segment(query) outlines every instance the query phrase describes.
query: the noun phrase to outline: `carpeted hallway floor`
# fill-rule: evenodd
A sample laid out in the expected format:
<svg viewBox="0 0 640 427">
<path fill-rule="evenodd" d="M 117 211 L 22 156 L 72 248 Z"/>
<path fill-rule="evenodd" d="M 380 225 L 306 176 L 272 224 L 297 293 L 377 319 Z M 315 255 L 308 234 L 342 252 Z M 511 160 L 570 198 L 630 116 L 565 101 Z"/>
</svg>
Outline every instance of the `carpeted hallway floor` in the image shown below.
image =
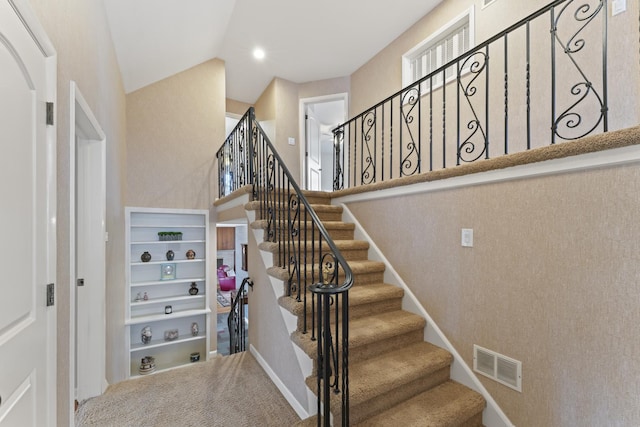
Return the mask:
<svg viewBox="0 0 640 427">
<path fill-rule="evenodd" d="M 223 427 L 288 426 L 298 422 L 299 418 L 251 354 L 245 351 L 231 356 L 213 358 L 212 360 L 111 385 L 102 396 L 87 400 L 81 404 L 76 415 L 76 426 L 150 427 L 165 426 L 206 426 Z"/>
</svg>

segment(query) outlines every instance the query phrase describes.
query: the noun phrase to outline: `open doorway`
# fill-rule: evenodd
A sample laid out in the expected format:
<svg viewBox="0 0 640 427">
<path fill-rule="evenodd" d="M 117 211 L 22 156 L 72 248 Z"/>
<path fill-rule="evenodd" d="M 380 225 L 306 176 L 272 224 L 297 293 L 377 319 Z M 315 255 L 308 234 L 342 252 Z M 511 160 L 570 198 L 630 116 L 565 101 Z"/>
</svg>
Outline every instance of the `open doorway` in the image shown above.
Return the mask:
<svg viewBox="0 0 640 427">
<path fill-rule="evenodd" d="M 106 387 L 106 361 L 105 357 L 106 327 L 105 289 L 106 273 L 106 137 L 99 124 L 73 80 L 70 85 L 70 115 L 72 122 L 70 133 L 70 158 L 71 170 L 70 185 L 70 269 L 74 286 L 70 295 L 70 322 L 71 340 L 70 357 L 71 361 L 70 384 L 73 399 L 80 401 L 102 394 Z"/>
<path fill-rule="evenodd" d="M 347 100 L 349 96 L 345 93 L 311 98 L 300 99 L 300 122 L 301 126 L 300 133 L 302 142 L 301 147 L 301 175 L 301 181 L 306 189 L 310 190 L 327 191 L 333 191 L 333 135 L 331 131 L 338 125 L 345 122 L 347 117 Z"/>
<path fill-rule="evenodd" d="M 217 223 L 216 228 L 216 284 L 217 350 L 217 355 L 230 355 L 230 333 L 227 322 L 232 302 L 236 297 L 243 280 L 248 276 L 248 268 L 246 260 L 246 250 L 248 235 L 248 228 L 246 220 L 232 223 Z M 248 310 L 245 305 L 243 319 L 244 327 L 248 330 Z"/>
</svg>

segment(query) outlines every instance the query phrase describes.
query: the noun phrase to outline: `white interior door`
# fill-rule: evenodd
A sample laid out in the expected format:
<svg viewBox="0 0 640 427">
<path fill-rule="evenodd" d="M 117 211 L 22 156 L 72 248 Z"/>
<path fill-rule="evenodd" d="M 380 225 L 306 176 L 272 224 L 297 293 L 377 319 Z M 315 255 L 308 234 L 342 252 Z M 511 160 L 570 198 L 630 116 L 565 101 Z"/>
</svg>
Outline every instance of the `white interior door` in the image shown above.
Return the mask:
<svg viewBox="0 0 640 427">
<path fill-rule="evenodd" d="M 321 190 L 321 166 L 320 123 L 319 121 L 310 108 L 307 108 L 306 115 L 306 140 L 307 148 L 306 153 L 307 175 L 307 189 L 317 191 Z"/>
<path fill-rule="evenodd" d="M 71 256 L 75 261 L 75 280 L 76 286 L 74 311 L 75 347 L 75 399 L 81 401 L 101 394 L 106 384 L 106 362 L 105 358 L 106 336 L 105 290 L 106 274 L 105 222 L 106 198 L 106 143 L 105 136 L 95 117 L 73 81 L 71 85 L 72 115 L 75 119 L 75 123 L 72 146 L 75 156 L 75 173 L 72 178 L 75 183 L 71 223 L 75 225 L 75 237 Z"/>
<path fill-rule="evenodd" d="M 76 200 L 77 204 L 76 219 L 76 332 L 77 400 L 79 401 L 102 394 L 105 381 L 105 347 L 106 333 L 105 310 L 105 244 L 104 211 L 105 206 L 104 191 L 104 174 L 102 146 L 99 141 L 94 141 L 78 138 L 76 163 L 77 171 Z"/>
<path fill-rule="evenodd" d="M 48 82 L 55 85 L 55 78 L 51 79 L 50 71 L 55 74 L 55 57 L 51 62 L 32 36 L 34 30 L 31 26 L 27 29 L 8 0 L 0 0 L 0 150 L 0 199 L 2 203 L 0 219 L 4 244 L 0 245 L 0 269 L 2 276 L 0 283 L 0 426 L 42 426 L 55 425 L 55 306 L 48 306 L 47 285 L 55 280 L 55 128 L 46 124 L 46 101 L 54 102 L 55 92 Z"/>
</svg>

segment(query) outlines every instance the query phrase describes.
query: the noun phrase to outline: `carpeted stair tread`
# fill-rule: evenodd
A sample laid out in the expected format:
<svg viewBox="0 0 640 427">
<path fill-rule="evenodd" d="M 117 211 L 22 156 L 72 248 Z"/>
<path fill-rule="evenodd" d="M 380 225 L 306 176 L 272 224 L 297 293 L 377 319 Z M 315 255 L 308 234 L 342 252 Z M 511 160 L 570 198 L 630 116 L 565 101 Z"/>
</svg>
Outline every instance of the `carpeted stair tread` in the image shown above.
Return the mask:
<svg viewBox="0 0 640 427">
<path fill-rule="evenodd" d="M 481 414 L 486 404 L 484 398 L 478 393 L 460 384 L 450 380 L 422 393 L 356 425 L 358 427 L 379 427 L 386 426 L 421 427 L 439 427 L 482 426 L 482 419 Z"/>
<path fill-rule="evenodd" d="M 310 204 L 311 208 L 317 213 L 337 213 L 342 214 L 343 210 L 342 206 L 333 205 L 327 204 Z M 259 210 L 261 207 L 261 202 L 256 200 L 255 201 L 251 201 L 245 204 L 244 207 L 246 210 L 253 211 Z M 276 207 L 277 206 L 288 209 L 288 204 L 284 203 L 276 203 Z M 301 204 L 301 210 L 306 210 L 305 206 Z"/>
<path fill-rule="evenodd" d="M 349 352 L 356 353 L 360 347 L 363 347 L 389 339 L 407 334 L 414 331 L 419 331 L 423 330 L 426 324 L 425 319 L 420 316 L 401 310 L 396 310 L 389 312 L 381 313 L 355 319 L 349 322 Z M 317 341 L 312 341 L 310 333 L 305 334 L 296 330 L 291 336 L 294 342 L 313 359 L 317 353 Z"/>
<path fill-rule="evenodd" d="M 353 407 L 376 396 L 401 387 L 421 377 L 426 377 L 432 373 L 449 367 L 453 359 L 451 354 L 445 350 L 432 344 L 422 341 L 394 350 L 349 366 L 349 378 L 350 402 Z"/>
<path fill-rule="evenodd" d="M 383 273 L 385 269 L 385 266 L 383 262 L 367 260 L 362 260 L 358 261 L 351 261 L 348 263 L 353 275 L 372 273 Z M 274 266 L 267 268 L 267 273 L 271 276 L 286 281 L 288 280 L 289 276 L 288 269 Z M 314 268 L 316 272 L 316 277 L 318 277 L 318 265 L 307 265 L 306 270 L 310 273 Z M 305 269 L 305 266 L 301 266 L 301 271 Z M 353 284 L 358 284 L 357 281 Z"/>
<path fill-rule="evenodd" d="M 368 242 L 360 240 L 332 240 L 339 251 L 348 250 L 368 250 L 370 246 Z M 279 242 L 261 242 L 258 246 L 260 250 L 273 253 L 277 253 L 279 249 Z M 322 247 L 323 252 L 328 250 L 329 246 L 326 242 L 323 242 Z M 305 241 L 300 241 L 300 247 L 304 249 Z M 311 250 L 312 246 L 310 242 L 307 246 L 309 253 Z M 317 242 L 313 247 L 318 250 Z"/>
<path fill-rule="evenodd" d="M 350 231 L 355 230 L 355 224 L 341 221 L 323 221 L 322 223 L 326 230 L 343 230 Z M 250 224 L 251 228 L 256 229 L 267 229 L 268 221 L 264 219 L 254 221 Z M 287 226 L 287 222 L 285 218 L 284 220 L 279 221 L 275 221 L 280 225 Z M 312 225 L 311 222 L 306 223 L 309 229 Z"/>
<path fill-rule="evenodd" d="M 363 286 L 353 286 L 349 292 L 349 302 L 350 312 L 357 311 L 359 306 L 374 304 L 378 302 L 387 302 L 392 300 L 401 299 L 405 293 L 400 287 L 388 284 L 380 283 Z M 283 296 L 278 299 L 279 305 L 286 309 L 293 314 L 297 316 L 302 316 L 304 308 L 304 304 L 291 297 Z M 311 292 L 307 290 L 307 298 L 311 299 Z M 310 305 L 307 309 L 310 314 L 311 310 Z"/>
<path fill-rule="evenodd" d="M 453 359 L 449 352 L 424 341 L 414 343 L 349 366 L 349 387 L 350 421 L 355 424 L 386 411 L 397 405 L 449 380 L 450 365 Z M 331 394 L 331 406 L 334 417 L 341 415 L 340 395 Z M 316 376 L 312 375 L 305 380 L 307 385 L 311 390 L 315 390 L 317 386 Z"/>
</svg>

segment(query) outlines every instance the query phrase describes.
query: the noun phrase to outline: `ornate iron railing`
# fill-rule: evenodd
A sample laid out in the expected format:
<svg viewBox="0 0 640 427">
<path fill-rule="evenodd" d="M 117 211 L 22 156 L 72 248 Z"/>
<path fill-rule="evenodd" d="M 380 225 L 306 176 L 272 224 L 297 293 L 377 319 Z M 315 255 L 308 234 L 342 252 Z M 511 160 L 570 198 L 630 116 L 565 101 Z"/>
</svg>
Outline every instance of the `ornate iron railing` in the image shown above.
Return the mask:
<svg viewBox="0 0 640 427">
<path fill-rule="evenodd" d="M 277 244 L 276 265 L 285 281 L 286 294 L 302 304 L 303 333 L 311 335 L 310 339 L 318 341 L 316 362 L 318 407 L 318 425 L 330 426 L 332 394 L 339 395 L 341 405 L 335 413 L 339 412 L 344 426 L 349 424 L 348 367 L 348 291 L 353 283 L 352 272 L 305 195 L 296 182 L 255 117 L 254 109 L 250 108 L 227 139 L 216 155 L 219 168 L 219 195 L 225 196 L 247 184 L 252 184 L 253 199 L 259 201 L 256 220 L 261 221 L 265 231 L 265 241 Z M 315 193 L 305 193 L 311 197 Z"/>
<path fill-rule="evenodd" d="M 247 287 L 253 287 L 253 283 L 251 279 L 247 277 L 242 282 L 235 295 L 231 294 L 231 306 L 227 321 L 229 333 L 230 349 L 230 354 L 246 351 L 247 338 L 246 309 L 246 297 Z"/>
<path fill-rule="evenodd" d="M 383 181 L 527 150 L 550 143 L 577 139 L 599 130 L 608 131 L 607 80 L 607 0 L 593 0 L 557 0 L 544 7 L 334 129 L 334 186 L 336 190 Z"/>
</svg>

